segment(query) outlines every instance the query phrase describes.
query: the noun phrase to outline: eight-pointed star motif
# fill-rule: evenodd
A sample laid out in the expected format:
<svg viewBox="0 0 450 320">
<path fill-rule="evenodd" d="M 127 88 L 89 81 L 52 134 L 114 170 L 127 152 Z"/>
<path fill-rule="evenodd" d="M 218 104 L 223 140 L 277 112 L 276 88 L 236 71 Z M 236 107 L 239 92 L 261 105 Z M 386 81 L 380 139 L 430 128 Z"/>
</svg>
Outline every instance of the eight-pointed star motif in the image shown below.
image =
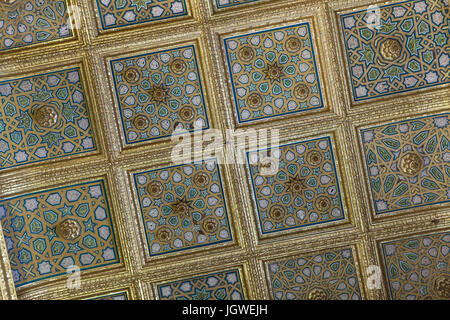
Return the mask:
<svg viewBox="0 0 450 320">
<path fill-rule="evenodd" d="M 154 2 L 151 0 L 132 0 L 132 5 L 136 6 L 136 7 L 139 12 L 142 8 L 148 9 L 147 4 Z"/>
</svg>

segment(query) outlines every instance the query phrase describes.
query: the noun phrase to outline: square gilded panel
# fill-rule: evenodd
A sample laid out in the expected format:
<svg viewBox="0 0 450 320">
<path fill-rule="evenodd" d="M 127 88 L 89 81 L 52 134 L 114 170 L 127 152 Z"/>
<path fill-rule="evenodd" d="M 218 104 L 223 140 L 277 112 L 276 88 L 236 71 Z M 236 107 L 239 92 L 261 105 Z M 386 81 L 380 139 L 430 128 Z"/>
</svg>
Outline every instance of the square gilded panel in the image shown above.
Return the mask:
<svg viewBox="0 0 450 320">
<path fill-rule="evenodd" d="M 388 284 L 390 298 L 396 300 L 450 299 L 450 275 L 449 258 L 450 232 L 444 232 L 442 233 L 435 233 L 384 242 L 381 245 L 384 268 Z"/>
<path fill-rule="evenodd" d="M 73 155 L 95 151 L 97 148 L 89 114 L 89 109 L 80 68 L 63 70 L 0 82 L 0 101 L 2 108 L 0 112 L 0 170 Z"/>
<path fill-rule="evenodd" d="M 29 46 L 31 45 L 45 43 L 55 40 L 71 37 L 73 34 L 70 28 L 70 21 L 66 1 L 42 0 L 38 1 L 16 1 L 12 3 L 4 3 L 8 1 L 0 1 L 0 51 Z"/>
<path fill-rule="evenodd" d="M 152 256 L 226 242 L 232 240 L 228 216 L 222 185 L 220 171 L 215 159 L 158 169 L 134 174 L 134 178 L 138 196 L 150 256 Z"/>
<path fill-rule="evenodd" d="M 278 300 L 359 300 L 362 298 L 354 256 L 354 251 L 350 248 L 332 249 L 320 252 L 295 256 L 287 258 L 277 259 L 266 263 L 266 267 L 268 275 L 271 298 Z"/>
<path fill-rule="evenodd" d="M 450 142 L 449 113 L 423 117 L 362 129 L 360 130 L 366 168 L 366 172 L 376 214 L 390 213 L 405 209 L 440 203 L 449 202 L 450 196 Z"/>
<path fill-rule="evenodd" d="M 244 291 L 241 281 L 240 273 L 238 269 L 232 269 L 224 271 L 176 281 L 157 285 L 158 296 L 160 300 L 241 300 L 245 299 Z"/>
<path fill-rule="evenodd" d="M 437 85 L 449 82 L 449 75 L 448 10 L 443 1 L 427 0 L 406 1 L 379 7 L 379 22 L 378 26 L 376 11 L 367 9 L 340 15 L 341 26 L 353 97 L 354 101 L 360 101 L 393 94 Z"/>
<path fill-rule="evenodd" d="M 161 20 L 165 20 L 188 15 L 185 0 L 96 0 L 100 16 L 101 24 L 103 30 L 151 22 Z"/>
<path fill-rule="evenodd" d="M 219 9 L 231 7 L 236 6 L 243 4 L 254 3 L 259 1 L 261 0 L 210 0 L 213 1 L 216 8 Z"/>
<path fill-rule="evenodd" d="M 310 23 L 302 23 L 273 29 L 225 38 L 224 42 L 229 73 L 231 81 L 233 96 L 239 123 L 274 117 L 294 113 L 302 112 L 323 107 L 323 103 L 316 63 L 315 53 L 311 39 Z"/>
<path fill-rule="evenodd" d="M 257 159 L 262 153 L 266 153 L 267 149 L 247 152 L 247 157 L 260 226 L 263 234 L 273 233 L 285 230 L 293 229 L 345 219 L 344 214 L 330 136 L 316 139 L 279 146 L 279 151 L 269 149 L 279 161 L 278 171 L 273 175 L 261 175 L 261 165 Z"/>
<path fill-rule="evenodd" d="M 207 129 L 209 125 L 205 100 L 196 57 L 196 51 L 193 45 L 131 57 L 112 60 L 111 64 L 116 94 L 119 105 L 121 120 L 126 144 L 132 144 L 165 137 L 182 130 L 191 132 L 198 128 Z"/>
<path fill-rule="evenodd" d="M 0 219 L 8 252 L 13 277 L 16 287 L 44 279 L 66 274 L 68 269 L 77 265 L 81 270 L 85 270 L 118 263 L 119 259 L 115 237 L 104 180 L 90 182 L 56 188 L 5 199 L 0 202 Z"/>
</svg>

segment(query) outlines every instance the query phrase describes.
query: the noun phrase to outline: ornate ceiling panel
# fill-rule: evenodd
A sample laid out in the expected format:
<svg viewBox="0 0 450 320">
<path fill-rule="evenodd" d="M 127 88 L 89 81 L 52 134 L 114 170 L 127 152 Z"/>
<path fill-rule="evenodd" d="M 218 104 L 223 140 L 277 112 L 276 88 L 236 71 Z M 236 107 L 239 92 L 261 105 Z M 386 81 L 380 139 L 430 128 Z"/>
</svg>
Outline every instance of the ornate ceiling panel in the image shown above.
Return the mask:
<svg viewBox="0 0 450 320">
<path fill-rule="evenodd" d="M 260 167 L 257 162 L 258 152 L 247 153 L 252 181 L 252 185 L 257 206 L 261 233 L 264 234 L 306 226 L 326 223 L 344 219 L 345 215 L 343 209 L 330 138 L 326 137 L 287 145 L 279 147 L 280 153 L 279 170 L 275 176 L 266 176 L 260 173 Z"/>
<path fill-rule="evenodd" d="M 407 209 L 425 205 L 450 201 L 450 168 L 448 164 L 450 160 L 450 145 L 449 141 L 450 131 L 448 114 L 437 115 L 411 119 L 386 125 L 386 124 L 361 130 L 361 136 L 367 168 L 366 172 L 373 200 L 373 206 L 377 215 L 396 212 Z"/>
<path fill-rule="evenodd" d="M 450 82 L 449 74 L 448 27 L 444 18 L 446 14 L 444 1 L 409 1 L 380 7 L 380 27 L 374 31 L 370 24 L 371 16 L 364 10 L 340 15 L 341 24 L 346 55 L 352 90 L 353 100 L 356 102 L 400 92 L 408 91 Z"/>
<path fill-rule="evenodd" d="M 146 235 L 150 256 L 188 249 L 197 247 L 208 246 L 232 240 L 227 208 L 223 190 L 220 172 L 215 160 L 211 160 L 189 165 L 178 166 L 134 174 L 135 182 L 139 200 L 142 219 Z"/>
<path fill-rule="evenodd" d="M 239 123 L 272 117 L 280 115 L 320 108 L 323 106 L 320 86 L 311 38 L 309 23 L 267 30 L 262 32 L 230 37 L 224 39 L 227 56 L 228 69 L 232 84 L 231 89 L 233 93 Z"/>
<path fill-rule="evenodd" d="M 0 83 L 0 92 L 3 109 L 0 124 L 1 139 L 0 143 L 2 154 L 0 169 L 5 169 L 72 155 L 91 152 L 97 149 L 90 118 L 90 114 L 79 67 L 65 70 L 19 78 Z"/>
<path fill-rule="evenodd" d="M 73 35 L 70 27 L 68 10 L 65 1 L 39 0 L 38 1 L 2 0 L 0 10 L 0 32 L 1 38 L 0 47 L 0 51 L 4 51 L 17 48 L 39 44 L 43 44 L 48 42 L 72 37 Z"/>
<path fill-rule="evenodd" d="M 245 299 L 244 289 L 240 277 L 240 271 L 237 269 L 233 269 L 192 278 L 157 285 L 158 297 L 162 300 L 207 300 L 211 299 L 218 300 L 240 300 Z"/>
<path fill-rule="evenodd" d="M 66 273 L 69 266 L 77 265 L 84 269 L 90 269 L 119 262 L 117 247 L 104 181 L 100 180 L 92 182 L 53 189 L 42 192 L 27 194 L 20 197 L 5 199 L 0 202 L 0 208 L 4 237 L 10 259 L 11 269 L 16 287 L 47 278 L 52 277 Z"/>
<path fill-rule="evenodd" d="M 136 24 L 151 22 L 164 19 L 170 19 L 175 17 L 187 15 L 187 12 L 185 0 L 158 0 L 154 1 L 150 0 L 135 0 L 131 1 L 125 0 L 96 0 L 101 19 L 100 17 L 102 29 L 105 30 L 118 27 L 135 25 Z"/>
<path fill-rule="evenodd" d="M 194 127 L 207 129 L 209 126 L 201 77 L 199 73 L 196 54 L 194 44 L 167 50 L 126 58 L 111 60 L 111 67 L 114 79 L 114 86 L 119 107 L 126 145 L 170 136 L 174 132 L 182 130 L 193 131 Z"/>
<path fill-rule="evenodd" d="M 405 299 L 409 300 L 437 298 L 442 299 L 448 299 L 449 291 L 448 275 L 449 276 L 448 260 L 450 237 L 448 232 L 442 233 L 435 233 L 412 237 L 398 239 L 381 243 L 381 252 L 383 256 L 384 266 L 389 288 L 389 294 L 391 299 Z"/>
<path fill-rule="evenodd" d="M 450 183 L 449 6 L 447 0 L 416 0 L 383 2 L 347 0 L 60 0 L 2 0 L 0 6 L 0 297 L 4 299 L 91 299 L 99 300 L 169 299 L 449 299 Z M 269 145 L 259 145 L 267 137 Z"/>
<path fill-rule="evenodd" d="M 291 257 L 268 262 L 266 265 L 270 281 L 271 293 L 271 298 L 279 300 L 346 300 L 361 300 L 361 294 L 356 265 L 352 248 L 337 249 L 339 250 L 334 249 L 302 256 Z"/>
</svg>

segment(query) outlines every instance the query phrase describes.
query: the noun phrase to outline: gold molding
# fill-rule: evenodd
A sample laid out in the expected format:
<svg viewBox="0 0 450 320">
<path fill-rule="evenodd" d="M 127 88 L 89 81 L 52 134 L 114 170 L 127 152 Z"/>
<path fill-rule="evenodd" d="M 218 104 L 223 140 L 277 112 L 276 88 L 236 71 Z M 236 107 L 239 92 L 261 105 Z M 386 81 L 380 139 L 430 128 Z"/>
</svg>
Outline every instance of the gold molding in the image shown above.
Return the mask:
<svg viewBox="0 0 450 320">
<path fill-rule="evenodd" d="M 17 299 L 17 297 L 12 275 L 10 267 L 9 259 L 8 255 L 1 225 L 0 226 L 0 300 L 13 300 Z"/>
</svg>

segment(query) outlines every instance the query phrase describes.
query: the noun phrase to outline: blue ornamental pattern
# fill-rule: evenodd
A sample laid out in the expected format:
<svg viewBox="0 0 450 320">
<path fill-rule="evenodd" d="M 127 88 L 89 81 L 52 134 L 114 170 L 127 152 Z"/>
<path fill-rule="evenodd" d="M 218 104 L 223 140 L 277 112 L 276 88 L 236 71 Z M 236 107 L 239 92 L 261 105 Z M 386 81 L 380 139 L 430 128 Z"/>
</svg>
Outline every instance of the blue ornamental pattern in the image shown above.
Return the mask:
<svg viewBox="0 0 450 320">
<path fill-rule="evenodd" d="M 83 270 L 119 263 L 119 259 L 104 180 L 99 180 L 91 182 L 32 193 L 0 201 L 0 219 L 8 252 L 14 282 L 17 287 L 44 279 L 65 274 L 71 266 L 77 266 Z M 70 238 L 61 227 L 70 222 Z"/>
<path fill-rule="evenodd" d="M 376 214 L 390 213 L 405 209 L 446 202 L 450 202 L 450 142 L 449 113 L 435 115 L 403 121 L 360 130 L 366 167 L 366 173 L 369 179 L 370 189 Z"/>
<path fill-rule="evenodd" d="M 343 248 L 345 249 L 331 250 L 285 258 L 267 262 L 268 277 L 270 282 L 272 299 L 281 300 L 361 300 L 361 292 L 353 253 L 351 248 Z"/>
<path fill-rule="evenodd" d="M 383 242 L 381 246 L 384 263 L 384 269 L 387 279 L 390 298 L 394 300 L 423 300 L 450 299 L 450 293 L 449 289 L 450 277 L 449 255 L 450 247 L 450 232 L 444 232 L 404 238 L 396 240 Z"/>
<path fill-rule="evenodd" d="M 138 197 L 150 255 L 152 256 L 231 241 L 232 237 L 228 217 L 219 168 L 216 159 L 212 159 L 185 165 L 181 165 L 133 174 L 138 193 Z"/>
<path fill-rule="evenodd" d="M 97 148 L 89 114 L 89 109 L 84 89 L 82 76 L 80 68 L 75 68 L 0 82 L 0 102 L 2 106 L 0 113 L 0 170 L 72 155 L 95 151 Z"/>
<path fill-rule="evenodd" d="M 197 277 L 180 280 L 168 283 L 160 284 L 157 287 L 158 295 L 160 300 L 244 300 L 245 298 L 239 270 L 237 269 L 230 270 L 214 273 Z"/>
<path fill-rule="evenodd" d="M 380 7 L 380 27 L 368 27 L 368 23 L 374 22 L 375 15 L 364 10 L 341 15 L 340 18 L 345 46 L 345 50 L 354 101 L 361 101 L 387 95 L 429 87 L 450 82 L 449 29 L 449 23 L 448 4 L 441 0 L 421 0 L 417 1 L 405 1 Z"/>
<path fill-rule="evenodd" d="M 106 30 L 114 28 L 133 25 L 185 16 L 188 14 L 186 6 L 185 0 L 96 0 L 101 19 L 101 23 L 103 30 Z"/>
<path fill-rule="evenodd" d="M 241 123 L 315 109 L 323 108 L 322 96 L 316 63 L 315 52 L 311 38 L 309 22 L 294 25 L 225 38 L 224 42 L 228 64 L 228 70 L 232 85 L 231 89 L 239 122 Z"/>
<path fill-rule="evenodd" d="M 247 153 L 252 183 L 261 230 L 263 234 L 267 234 L 297 228 L 336 221 L 344 219 L 344 214 L 330 137 L 325 137 L 286 145 L 279 146 L 279 155 L 276 156 L 279 162 L 279 169 L 275 175 L 261 175 L 261 163 L 256 159 L 267 150 L 252 151 Z M 276 151 L 269 149 L 275 156 Z"/>
<path fill-rule="evenodd" d="M 0 2 L 0 51 L 23 47 L 71 37 L 73 34 L 70 25 L 68 10 L 66 1 L 44 0 L 32 0 L 26 1 L 18 0 L 11 3 Z"/>
<path fill-rule="evenodd" d="M 209 125 L 204 95 L 197 62 L 195 46 L 191 45 L 169 50 L 160 51 L 132 57 L 118 59 L 111 61 L 111 67 L 114 78 L 116 94 L 119 106 L 126 143 L 130 144 L 167 137 L 174 133 L 184 130 L 191 132 L 198 128 L 207 129 Z"/>
</svg>

